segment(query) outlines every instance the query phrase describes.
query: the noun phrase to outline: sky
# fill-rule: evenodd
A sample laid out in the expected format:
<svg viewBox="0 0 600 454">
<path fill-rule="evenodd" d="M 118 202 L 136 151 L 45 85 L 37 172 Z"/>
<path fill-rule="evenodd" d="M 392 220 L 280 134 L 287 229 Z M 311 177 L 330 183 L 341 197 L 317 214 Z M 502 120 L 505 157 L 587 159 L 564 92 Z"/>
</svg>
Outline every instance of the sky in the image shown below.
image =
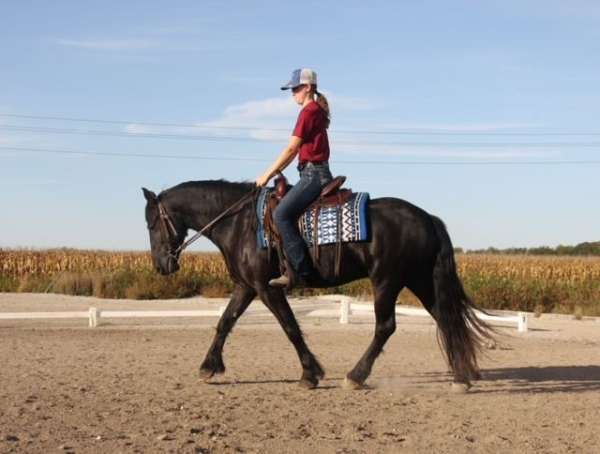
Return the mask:
<svg viewBox="0 0 600 454">
<path fill-rule="evenodd" d="M 158 192 L 184 181 L 226 178 L 231 181 L 252 181 L 266 170 L 287 143 L 299 111 L 288 92 L 279 90 L 295 68 L 308 67 L 318 72 L 320 90 L 328 96 L 333 114 L 330 132 L 332 173 L 347 176 L 347 185 L 374 198 L 388 196 L 405 199 L 444 219 L 455 246 L 467 249 L 548 246 L 600 240 L 600 182 L 600 2 L 578 0 L 426 1 L 307 1 L 303 2 L 259 1 L 61 1 L 25 1 L 0 3 L 0 248 L 57 247 L 136 250 L 149 250 L 141 187 Z M 204 238 L 192 249 L 215 250 Z M 298 179 L 292 165 L 284 172 L 293 183 Z"/>
</svg>

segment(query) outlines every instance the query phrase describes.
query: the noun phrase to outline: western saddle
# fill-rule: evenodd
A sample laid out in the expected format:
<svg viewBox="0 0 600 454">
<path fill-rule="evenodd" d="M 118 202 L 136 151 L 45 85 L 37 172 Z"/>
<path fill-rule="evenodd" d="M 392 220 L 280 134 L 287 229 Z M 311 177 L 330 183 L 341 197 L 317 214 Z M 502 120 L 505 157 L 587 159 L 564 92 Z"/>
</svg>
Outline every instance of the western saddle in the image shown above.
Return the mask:
<svg viewBox="0 0 600 454">
<path fill-rule="evenodd" d="M 312 211 L 314 222 L 312 245 L 313 252 L 312 255 L 315 267 L 319 260 L 318 229 L 318 213 L 321 207 L 332 207 L 344 204 L 352 197 L 353 193 L 351 189 L 341 188 L 347 178 L 344 176 L 335 176 L 328 184 L 323 187 L 319 196 L 305 211 Z M 285 263 L 280 235 L 273 220 L 273 213 L 275 209 L 290 188 L 286 178 L 280 171 L 275 181 L 275 189 L 269 196 L 264 221 L 265 233 L 266 231 L 268 248 L 271 249 L 271 243 L 275 243 L 279 260 L 281 273 L 285 273 L 284 264 Z M 342 240 L 341 235 L 341 215 L 338 211 L 338 223 L 336 247 L 335 272 L 335 277 L 339 276 L 341 261 L 341 244 Z"/>
</svg>

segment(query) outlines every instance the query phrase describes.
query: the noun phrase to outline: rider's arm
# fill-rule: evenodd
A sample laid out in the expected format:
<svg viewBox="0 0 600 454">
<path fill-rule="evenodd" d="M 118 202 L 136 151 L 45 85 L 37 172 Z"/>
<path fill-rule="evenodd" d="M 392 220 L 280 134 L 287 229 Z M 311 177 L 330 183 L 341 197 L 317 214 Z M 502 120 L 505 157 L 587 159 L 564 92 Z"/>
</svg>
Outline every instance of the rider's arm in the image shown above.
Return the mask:
<svg viewBox="0 0 600 454">
<path fill-rule="evenodd" d="M 291 136 L 289 143 L 284 149 L 273 165 L 260 177 L 256 181 L 257 186 L 265 186 L 268 182 L 278 171 L 282 171 L 292 162 L 299 151 L 302 143 L 302 138 L 295 136 Z"/>
</svg>

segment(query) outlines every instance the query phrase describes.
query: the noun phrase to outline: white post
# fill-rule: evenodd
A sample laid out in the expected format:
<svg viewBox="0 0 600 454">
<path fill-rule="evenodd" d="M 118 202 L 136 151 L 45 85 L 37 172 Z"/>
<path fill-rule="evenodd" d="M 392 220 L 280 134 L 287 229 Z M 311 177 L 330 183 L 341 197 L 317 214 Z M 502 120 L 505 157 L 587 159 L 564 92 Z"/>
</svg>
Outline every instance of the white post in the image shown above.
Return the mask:
<svg viewBox="0 0 600 454">
<path fill-rule="evenodd" d="M 344 298 L 341 300 L 341 304 L 340 306 L 341 310 L 340 319 L 340 323 L 344 324 L 348 324 L 349 322 L 349 316 L 351 313 L 350 299 Z"/>
<path fill-rule="evenodd" d="M 98 326 L 100 322 L 101 313 L 99 309 L 92 307 L 90 307 L 89 312 L 89 326 L 90 328 L 94 328 Z"/>
<path fill-rule="evenodd" d="M 527 332 L 528 330 L 528 323 L 527 314 L 519 311 L 518 316 L 518 332 Z"/>
</svg>

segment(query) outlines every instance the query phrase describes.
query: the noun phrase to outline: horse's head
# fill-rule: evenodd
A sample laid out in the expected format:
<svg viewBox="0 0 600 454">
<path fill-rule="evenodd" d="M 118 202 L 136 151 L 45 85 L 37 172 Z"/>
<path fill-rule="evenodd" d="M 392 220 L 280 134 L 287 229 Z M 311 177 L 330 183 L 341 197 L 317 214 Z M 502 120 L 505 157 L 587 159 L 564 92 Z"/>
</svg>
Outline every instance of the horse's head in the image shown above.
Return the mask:
<svg viewBox="0 0 600 454">
<path fill-rule="evenodd" d="M 157 271 L 163 275 L 167 275 L 175 272 L 179 269 L 179 265 L 178 261 L 180 252 L 178 249 L 183 242 L 185 238 L 187 230 L 177 215 L 169 210 L 168 206 L 153 192 L 143 187 L 142 189 L 147 202 L 145 209 L 145 215 L 150 238 L 151 252 L 154 266 Z"/>
</svg>

